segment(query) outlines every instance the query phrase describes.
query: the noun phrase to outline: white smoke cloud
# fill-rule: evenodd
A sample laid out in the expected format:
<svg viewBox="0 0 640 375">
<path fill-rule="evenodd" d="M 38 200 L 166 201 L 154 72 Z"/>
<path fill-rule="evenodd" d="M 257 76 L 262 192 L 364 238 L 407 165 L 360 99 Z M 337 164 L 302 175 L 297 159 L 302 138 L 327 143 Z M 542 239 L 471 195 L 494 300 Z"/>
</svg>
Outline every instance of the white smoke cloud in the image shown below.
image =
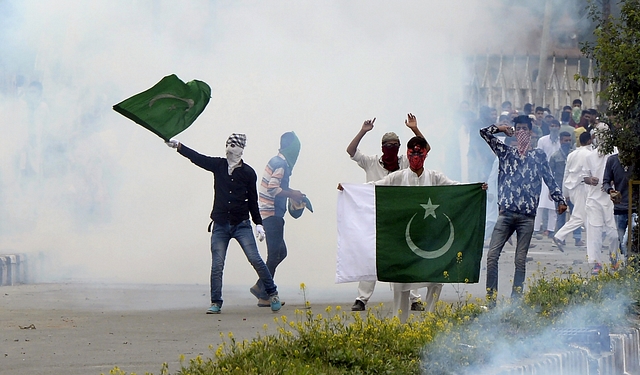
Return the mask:
<svg viewBox="0 0 640 375">
<path fill-rule="evenodd" d="M 505 1 L 413 1 L 398 3 L 361 1 L 299 2 L 280 1 L 258 2 L 80 1 L 64 0 L 52 2 L 0 1 L 0 41 L 0 66 L 4 71 L 0 122 L 4 137 L 1 155 L 0 246 L 8 251 L 43 253 L 48 262 L 40 266 L 41 279 L 96 279 L 123 282 L 208 283 L 210 258 L 208 224 L 212 201 L 212 176 L 165 146 L 161 139 L 111 110 L 112 105 L 153 85 L 164 76 L 174 73 L 184 80 L 200 79 L 212 86 L 212 98 L 206 110 L 192 126 L 176 138 L 203 154 L 222 155 L 225 138 L 232 132 L 244 132 L 249 137 L 244 159 L 260 176 L 267 161 L 276 153 L 280 134 L 292 130 L 299 136 L 303 147 L 290 184 L 308 195 L 316 211 L 297 220 L 286 217 L 286 239 L 290 255 L 277 271 L 276 283 L 283 285 L 329 285 L 334 281 L 336 240 L 335 213 L 337 182 L 364 182 L 364 175 L 344 150 L 365 119 L 377 117 L 376 127 L 359 145 L 366 154 L 380 153 L 380 135 L 395 130 L 405 144 L 412 134 L 402 123 L 410 111 L 433 146 L 427 167 L 447 172 L 447 160 L 459 157 L 446 149 L 459 133 L 451 117 L 462 97 L 462 86 L 469 80 L 464 64 L 465 53 L 506 40 L 495 35 L 519 36 L 508 31 L 512 23 L 495 21 Z M 256 277 L 236 243 L 229 250 L 224 283 L 250 284 Z M 42 82 L 42 97 L 27 107 L 29 82 Z M 32 175 L 25 176 L 25 157 L 35 159 Z M 39 136 L 29 150 L 29 131 Z"/>
</svg>

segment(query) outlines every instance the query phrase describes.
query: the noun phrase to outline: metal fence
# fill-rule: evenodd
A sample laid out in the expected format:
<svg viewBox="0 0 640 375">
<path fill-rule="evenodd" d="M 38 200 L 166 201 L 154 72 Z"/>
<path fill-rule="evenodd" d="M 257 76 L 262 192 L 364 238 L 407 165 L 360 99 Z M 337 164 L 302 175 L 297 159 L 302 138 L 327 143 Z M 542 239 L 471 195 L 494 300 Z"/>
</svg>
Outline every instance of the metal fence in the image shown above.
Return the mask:
<svg viewBox="0 0 640 375">
<path fill-rule="evenodd" d="M 633 215 L 633 209 L 640 207 L 640 180 L 629 180 L 628 199 L 629 204 L 628 211 L 627 238 L 627 244 L 628 254 L 635 254 L 637 257 L 640 252 L 640 235 L 639 237 L 640 228 L 637 223 L 638 219 L 638 215 Z"/>
<path fill-rule="evenodd" d="M 548 107 L 556 118 L 564 105 L 570 105 L 574 99 L 581 99 L 583 103 L 583 108 L 598 108 L 599 104 L 597 94 L 601 88 L 600 83 L 591 81 L 596 77 L 592 60 L 584 58 L 558 58 L 554 55 L 547 60 L 546 71 L 549 72 L 540 78 L 538 72 L 539 56 L 519 55 L 515 54 L 511 56 L 487 54 L 483 56 L 473 56 L 467 64 L 471 67 L 469 83 L 465 87 L 465 96 L 472 108 L 476 109 L 484 105 L 498 109 L 504 101 L 511 101 L 514 109 L 521 110 L 526 103 L 531 103 L 537 106 Z M 544 79 L 541 83 L 541 93 L 542 103 L 534 103 L 538 93 L 536 88 L 538 79 Z M 574 79 L 576 74 L 588 77 L 588 82 Z"/>
</svg>

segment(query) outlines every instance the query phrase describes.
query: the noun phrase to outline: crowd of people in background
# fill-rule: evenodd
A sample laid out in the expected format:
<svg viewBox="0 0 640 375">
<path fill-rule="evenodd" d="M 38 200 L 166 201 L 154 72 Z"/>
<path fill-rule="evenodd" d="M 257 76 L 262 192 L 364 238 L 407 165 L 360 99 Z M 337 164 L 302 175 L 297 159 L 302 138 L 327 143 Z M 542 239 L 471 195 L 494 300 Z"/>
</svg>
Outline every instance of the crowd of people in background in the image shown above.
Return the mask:
<svg viewBox="0 0 640 375">
<path fill-rule="evenodd" d="M 591 108 L 584 108 L 581 99 L 574 99 L 572 104 L 554 112 L 548 108 L 527 103 L 518 111 L 508 100 L 502 103 L 500 110 L 481 105 L 475 118 L 466 101 L 462 103 L 460 120 L 464 123 L 469 135 L 468 162 L 468 181 L 485 181 L 489 183 L 487 214 L 487 229 L 485 237 L 488 241 L 497 219 L 495 196 L 490 193 L 495 188 L 498 165 L 498 159 L 478 134 L 479 130 L 494 124 L 498 126 L 514 126 L 513 120 L 525 115 L 531 122 L 530 148 L 541 150 L 544 154 L 554 180 L 561 190 L 568 206 L 567 212 L 557 213 L 559 202 L 554 202 L 546 184 L 542 184 L 534 221 L 533 238 L 539 240 L 549 237 L 562 252 L 567 244 L 567 238 L 571 233 L 573 240 L 572 245 L 579 248 L 586 247 L 587 258 L 593 273 L 599 272 L 607 262 L 611 268 L 616 269 L 623 263 L 626 256 L 626 241 L 625 232 L 628 222 L 628 181 L 633 172 L 632 167 L 622 165 L 615 149 L 613 153 L 604 154 L 599 150 L 600 140 L 612 125 L 602 122 L 598 110 Z M 504 134 L 498 137 L 506 144 L 516 146 L 517 140 Z M 529 247 L 536 247 L 535 243 L 531 243 Z"/>
</svg>

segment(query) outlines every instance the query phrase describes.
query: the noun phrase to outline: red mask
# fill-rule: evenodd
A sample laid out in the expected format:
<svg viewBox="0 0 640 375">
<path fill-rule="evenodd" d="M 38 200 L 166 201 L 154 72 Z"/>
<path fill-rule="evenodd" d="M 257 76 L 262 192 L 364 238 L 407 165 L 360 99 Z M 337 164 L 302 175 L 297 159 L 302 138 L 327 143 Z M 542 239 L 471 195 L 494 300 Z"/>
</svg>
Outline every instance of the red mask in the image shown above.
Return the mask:
<svg viewBox="0 0 640 375">
<path fill-rule="evenodd" d="M 427 152 L 426 149 L 417 146 L 412 149 L 407 149 L 407 157 L 409 161 L 410 168 L 415 171 L 419 170 L 423 168 L 424 162 L 427 156 Z"/>
<path fill-rule="evenodd" d="M 395 145 L 391 146 L 382 146 L 382 155 L 381 160 L 385 169 L 391 172 L 395 171 L 399 169 L 399 165 L 398 156 L 399 145 Z"/>
</svg>

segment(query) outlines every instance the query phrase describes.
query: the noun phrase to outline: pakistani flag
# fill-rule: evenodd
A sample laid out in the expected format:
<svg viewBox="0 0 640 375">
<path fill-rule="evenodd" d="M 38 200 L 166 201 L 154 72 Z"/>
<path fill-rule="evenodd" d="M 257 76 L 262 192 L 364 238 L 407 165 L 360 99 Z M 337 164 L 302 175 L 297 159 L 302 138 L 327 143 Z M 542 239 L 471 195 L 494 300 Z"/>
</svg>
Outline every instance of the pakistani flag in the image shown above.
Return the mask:
<svg viewBox="0 0 640 375">
<path fill-rule="evenodd" d="M 370 280 L 409 283 L 419 282 L 464 283 L 478 283 L 482 255 L 486 205 L 486 193 L 479 184 L 436 186 L 379 186 L 364 184 L 343 184 L 344 190 L 339 193 L 337 214 L 338 218 L 338 244 L 336 283 Z"/>
<path fill-rule="evenodd" d="M 167 141 L 190 126 L 203 111 L 208 103 L 211 95 L 211 89 L 205 82 L 194 80 L 185 84 L 175 75 L 170 75 L 165 77 L 153 87 L 143 92 L 133 96 L 113 106 L 114 110 L 146 128 Z"/>
</svg>

